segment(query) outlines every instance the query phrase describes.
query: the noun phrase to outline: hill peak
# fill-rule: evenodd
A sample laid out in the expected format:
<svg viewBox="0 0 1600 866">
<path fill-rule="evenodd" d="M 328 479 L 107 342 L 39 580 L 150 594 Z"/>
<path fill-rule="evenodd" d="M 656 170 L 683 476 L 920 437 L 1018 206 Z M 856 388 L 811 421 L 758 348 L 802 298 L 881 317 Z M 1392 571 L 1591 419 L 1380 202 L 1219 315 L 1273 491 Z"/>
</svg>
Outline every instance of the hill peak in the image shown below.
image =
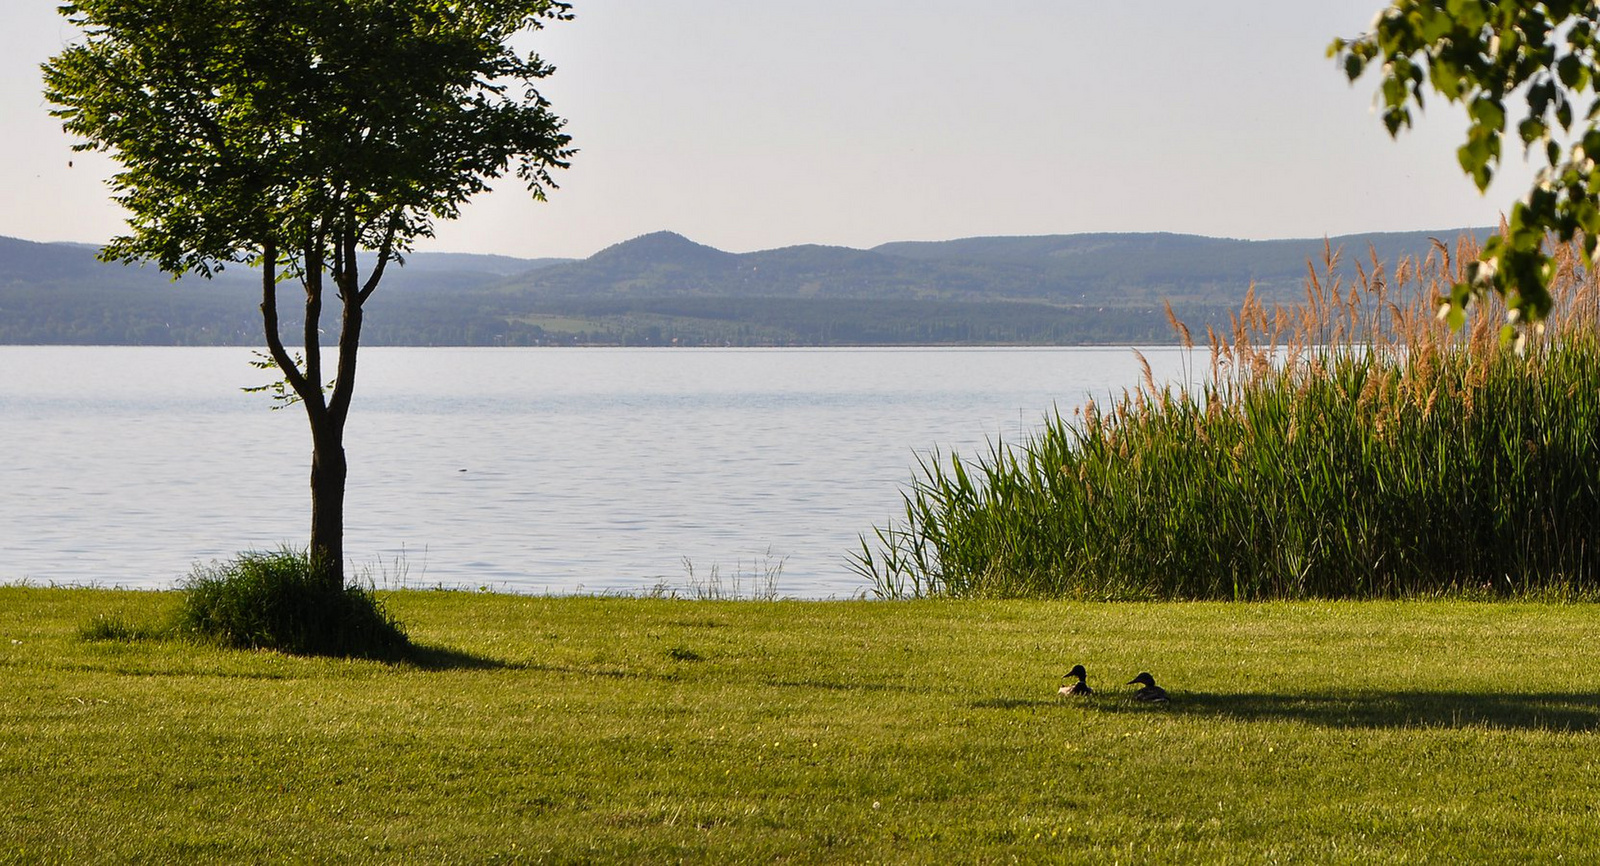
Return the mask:
<svg viewBox="0 0 1600 866">
<path fill-rule="evenodd" d="M 734 255 L 693 241 L 675 232 L 664 230 L 643 235 L 612 245 L 594 254 L 588 261 L 600 263 L 613 263 L 638 260 L 717 262 L 733 259 Z"/>
</svg>

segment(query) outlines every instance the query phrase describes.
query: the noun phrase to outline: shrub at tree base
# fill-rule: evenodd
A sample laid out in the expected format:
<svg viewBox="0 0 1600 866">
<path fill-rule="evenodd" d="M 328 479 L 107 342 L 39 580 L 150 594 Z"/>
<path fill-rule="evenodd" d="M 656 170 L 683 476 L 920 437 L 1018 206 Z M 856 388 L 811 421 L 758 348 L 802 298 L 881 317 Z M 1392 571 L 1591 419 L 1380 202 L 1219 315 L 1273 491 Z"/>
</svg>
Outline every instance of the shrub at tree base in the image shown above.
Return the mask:
<svg viewBox="0 0 1600 866">
<path fill-rule="evenodd" d="M 981 460 L 927 459 L 905 500 L 905 520 L 877 530 L 877 546 L 864 540 L 855 565 L 886 596 L 920 595 L 1207 599 L 1362 598 L 1464 594 L 1476 596 L 1596 595 L 1600 586 L 1600 295 L 1571 249 L 1556 249 L 1555 312 L 1522 346 L 1504 345 L 1498 336 L 1505 308 L 1479 304 L 1466 331 L 1454 331 L 1434 313 L 1447 292 L 1476 252 L 1466 240 L 1453 258 L 1442 243 L 1426 262 L 1402 261 L 1392 270 L 1373 260 L 1354 286 L 1312 273 L 1303 306 L 1269 309 L 1247 298 L 1229 338 L 1211 333 L 1210 373 L 1181 387 L 1159 386 L 1151 377 L 1103 410 L 1091 402 L 1072 418 L 1057 418 L 1019 448 L 997 445 Z"/>
<path fill-rule="evenodd" d="M 185 598 L 180 617 L 182 631 L 230 647 L 272 649 L 295 654 L 393 658 L 403 657 L 412 646 L 399 623 L 388 615 L 380 601 L 370 592 L 358 586 L 330 586 L 305 553 L 286 549 L 275 552 L 248 552 L 231 561 L 198 568 L 184 584 Z"/>
</svg>

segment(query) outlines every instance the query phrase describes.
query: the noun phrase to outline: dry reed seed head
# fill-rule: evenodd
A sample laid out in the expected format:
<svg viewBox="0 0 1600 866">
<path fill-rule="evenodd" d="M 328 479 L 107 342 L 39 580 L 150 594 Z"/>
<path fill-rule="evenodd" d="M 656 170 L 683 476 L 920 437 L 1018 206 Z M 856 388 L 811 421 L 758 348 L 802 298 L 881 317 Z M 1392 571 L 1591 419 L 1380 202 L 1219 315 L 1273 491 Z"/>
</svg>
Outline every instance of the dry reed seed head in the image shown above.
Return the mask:
<svg viewBox="0 0 1600 866">
<path fill-rule="evenodd" d="M 1450 257 L 1449 248 L 1441 241 L 1436 238 L 1430 238 L 1433 248 L 1425 257 L 1421 265 L 1425 270 L 1433 271 L 1442 267 L 1447 273 L 1450 269 Z"/>
<path fill-rule="evenodd" d="M 1140 362 L 1143 374 L 1143 383 L 1153 396 L 1157 389 L 1153 376 L 1152 369 L 1145 355 L 1135 348 L 1133 352 Z"/>
<path fill-rule="evenodd" d="M 1181 345 L 1187 350 L 1194 348 L 1189 328 L 1176 317 L 1169 299 L 1163 299 L 1164 310 L 1169 325 L 1180 338 Z"/>
<path fill-rule="evenodd" d="M 1426 421 L 1434 415 L 1434 403 L 1438 403 L 1438 385 L 1436 382 L 1432 391 L 1427 392 L 1427 402 L 1422 403 L 1422 421 Z"/>
<path fill-rule="evenodd" d="M 1469 350 L 1474 352 L 1483 353 L 1490 350 L 1490 329 L 1488 316 L 1484 315 L 1480 308 L 1478 315 L 1474 317 L 1474 321 L 1469 341 Z"/>
<path fill-rule="evenodd" d="M 1258 336 L 1266 335 L 1269 331 L 1269 323 L 1266 310 L 1258 299 L 1253 299 L 1254 305 L 1251 311 L 1251 322 L 1254 333 Z"/>
<path fill-rule="evenodd" d="M 1385 406 L 1397 407 L 1403 403 L 1405 395 L 1402 386 L 1402 377 L 1399 371 L 1391 366 L 1387 366 L 1382 369 L 1380 380 L 1380 396 Z"/>
<path fill-rule="evenodd" d="M 1272 371 L 1270 356 L 1266 351 L 1252 351 L 1250 359 L 1250 371 L 1252 379 L 1259 381 L 1267 378 Z"/>
</svg>

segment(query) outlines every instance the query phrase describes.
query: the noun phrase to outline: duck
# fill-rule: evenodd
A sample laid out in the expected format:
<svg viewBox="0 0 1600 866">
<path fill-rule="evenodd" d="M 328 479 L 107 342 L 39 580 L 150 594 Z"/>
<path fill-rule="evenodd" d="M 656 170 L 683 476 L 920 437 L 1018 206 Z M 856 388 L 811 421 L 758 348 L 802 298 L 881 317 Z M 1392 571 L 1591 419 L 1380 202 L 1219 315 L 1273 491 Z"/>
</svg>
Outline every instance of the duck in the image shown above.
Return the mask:
<svg viewBox="0 0 1600 866">
<path fill-rule="evenodd" d="M 1076 682 L 1060 687 L 1057 694 L 1067 697 L 1091 696 L 1094 691 L 1086 684 L 1086 671 L 1083 665 L 1077 663 L 1062 679 L 1076 678 Z"/>
<path fill-rule="evenodd" d="M 1170 698 L 1166 690 L 1158 686 L 1149 672 L 1140 672 L 1135 678 L 1129 681 L 1128 685 L 1138 684 L 1143 686 L 1133 696 L 1134 700 L 1150 703 L 1168 703 Z"/>
</svg>

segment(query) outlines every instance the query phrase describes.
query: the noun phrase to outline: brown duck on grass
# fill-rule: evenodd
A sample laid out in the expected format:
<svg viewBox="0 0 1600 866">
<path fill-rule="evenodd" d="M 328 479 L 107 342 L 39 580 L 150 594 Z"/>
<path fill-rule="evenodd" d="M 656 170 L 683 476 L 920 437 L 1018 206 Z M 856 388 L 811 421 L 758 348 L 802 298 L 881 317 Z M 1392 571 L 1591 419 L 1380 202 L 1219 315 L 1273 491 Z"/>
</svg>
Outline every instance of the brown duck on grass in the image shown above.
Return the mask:
<svg viewBox="0 0 1600 866">
<path fill-rule="evenodd" d="M 1093 690 L 1086 684 L 1086 671 L 1083 665 L 1077 664 L 1062 679 L 1076 678 L 1076 682 L 1061 686 L 1057 693 L 1064 697 L 1081 697 L 1093 695 Z"/>
<path fill-rule="evenodd" d="M 1133 699 L 1141 702 L 1165 704 L 1169 702 L 1170 698 L 1167 692 L 1156 684 L 1151 674 L 1147 672 L 1140 672 L 1133 680 L 1129 681 L 1128 685 L 1139 684 L 1143 686 L 1133 694 Z"/>
</svg>

